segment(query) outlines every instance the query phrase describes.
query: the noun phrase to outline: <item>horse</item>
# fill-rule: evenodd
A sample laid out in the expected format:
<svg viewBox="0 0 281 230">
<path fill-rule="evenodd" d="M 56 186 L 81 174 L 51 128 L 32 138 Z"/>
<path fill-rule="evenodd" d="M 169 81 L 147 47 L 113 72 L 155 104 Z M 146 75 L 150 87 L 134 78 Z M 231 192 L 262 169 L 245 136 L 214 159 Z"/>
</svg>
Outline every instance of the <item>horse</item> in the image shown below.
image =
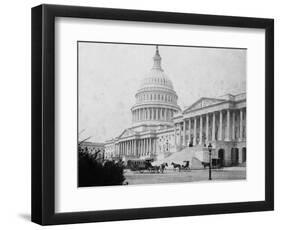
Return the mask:
<svg viewBox="0 0 281 230">
<path fill-rule="evenodd" d="M 162 163 L 160 166 L 160 172 L 163 173 L 164 173 L 165 167 L 168 167 L 168 164 L 166 163 Z"/>
<path fill-rule="evenodd" d="M 204 167 L 205 170 L 207 168 L 205 167 L 210 167 L 210 163 L 206 162 L 202 162 L 202 164 Z"/>
<path fill-rule="evenodd" d="M 182 168 L 188 170 L 190 170 L 189 163 L 189 161 L 182 161 L 185 162 L 185 165 L 182 165 Z"/>
<path fill-rule="evenodd" d="M 178 168 L 180 172 L 182 167 L 180 164 L 177 164 L 173 162 L 170 164 L 173 165 L 174 170 L 176 170 Z"/>
<path fill-rule="evenodd" d="M 152 166 L 152 164 L 149 168 L 150 173 L 151 172 L 154 172 L 159 173 L 160 171 L 160 166 Z"/>
</svg>

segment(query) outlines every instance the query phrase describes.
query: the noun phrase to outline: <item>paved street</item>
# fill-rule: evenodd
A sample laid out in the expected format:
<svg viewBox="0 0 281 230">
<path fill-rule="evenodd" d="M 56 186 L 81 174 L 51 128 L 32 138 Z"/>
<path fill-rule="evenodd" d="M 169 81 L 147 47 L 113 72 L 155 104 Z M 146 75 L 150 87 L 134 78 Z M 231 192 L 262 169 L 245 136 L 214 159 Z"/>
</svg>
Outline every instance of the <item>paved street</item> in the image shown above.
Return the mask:
<svg viewBox="0 0 281 230">
<path fill-rule="evenodd" d="M 208 169 L 185 171 L 180 172 L 169 169 L 163 173 L 152 173 L 144 172 L 142 173 L 138 172 L 126 171 L 125 174 L 126 180 L 130 185 L 135 184 L 144 184 L 167 183 L 175 183 L 188 182 L 203 181 L 208 180 L 209 173 Z M 246 167 L 230 167 L 232 168 L 218 169 L 212 169 L 212 180 L 237 180 L 246 179 Z"/>
</svg>

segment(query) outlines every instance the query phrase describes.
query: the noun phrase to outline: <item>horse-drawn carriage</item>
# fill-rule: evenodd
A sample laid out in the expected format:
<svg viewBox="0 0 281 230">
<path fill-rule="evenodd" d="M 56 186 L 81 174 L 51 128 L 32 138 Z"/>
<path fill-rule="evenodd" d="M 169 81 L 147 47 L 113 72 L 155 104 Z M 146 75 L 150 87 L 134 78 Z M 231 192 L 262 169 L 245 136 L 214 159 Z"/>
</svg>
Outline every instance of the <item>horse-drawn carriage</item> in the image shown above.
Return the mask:
<svg viewBox="0 0 281 230">
<path fill-rule="evenodd" d="M 183 165 L 176 163 L 172 162 L 171 165 L 172 165 L 174 170 L 178 169 L 179 171 L 179 172 L 183 170 L 190 170 L 190 166 L 189 161 L 183 161 L 184 164 Z"/>
<path fill-rule="evenodd" d="M 127 168 L 133 171 L 138 171 L 141 173 L 145 172 L 146 171 L 152 173 L 164 173 L 165 167 L 169 165 L 167 163 L 163 163 L 159 165 L 152 165 L 153 159 L 148 159 L 142 160 L 138 159 L 136 160 L 128 160 L 127 164 Z"/>
</svg>

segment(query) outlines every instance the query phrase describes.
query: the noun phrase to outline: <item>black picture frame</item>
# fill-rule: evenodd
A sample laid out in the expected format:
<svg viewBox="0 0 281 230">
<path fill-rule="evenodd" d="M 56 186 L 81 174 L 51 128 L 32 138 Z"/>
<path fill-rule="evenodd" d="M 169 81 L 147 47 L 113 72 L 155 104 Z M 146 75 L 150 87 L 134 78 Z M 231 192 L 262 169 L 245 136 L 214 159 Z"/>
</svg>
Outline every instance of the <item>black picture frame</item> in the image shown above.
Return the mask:
<svg viewBox="0 0 281 230">
<path fill-rule="evenodd" d="M 91 222 L 125 220 L 149 218 L 157 218 L 214 214 L 260 211 L 274 210 L 274 19 L 238 17 L 193 14 L 131 10 L 87 7 L 51 5 L 41 5 L 32 8 L 32 210 L 32 221 L 42 225 L 65 224 Z M 265 149 L 260 151 L 265 151 L 265 200 L 261 201 L 196 205 L 130 209 L 61 213 L 55 213 L 55 90 L 55 17 L 63 17 L 97 19 L 119 20 L 145 22 L 202 25 L 265 29 L 265 125 Z"/>
</svg>

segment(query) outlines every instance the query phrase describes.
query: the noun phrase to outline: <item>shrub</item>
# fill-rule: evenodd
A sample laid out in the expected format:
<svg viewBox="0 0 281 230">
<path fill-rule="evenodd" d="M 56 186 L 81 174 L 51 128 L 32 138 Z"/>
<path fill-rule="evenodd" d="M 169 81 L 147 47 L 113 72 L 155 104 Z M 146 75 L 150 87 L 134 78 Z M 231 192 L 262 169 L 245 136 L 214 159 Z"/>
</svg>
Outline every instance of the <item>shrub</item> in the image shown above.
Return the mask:
<svg viewBox="0 0 281 230">
<path fill-rule="evenodd" d="M 125 179 L 124 174 L 123 176 L 124 171 L 124 167 L 120 162 L 108 161 L 101 160 L 97 158 L 99 151 L 92 155 L 89 154 L 87 150 L 83 150 L 79 147 L 78 177 L 78 183 L 79 187 L 100 186 L 118 185 L 122 185 Z"/>
</svg>

